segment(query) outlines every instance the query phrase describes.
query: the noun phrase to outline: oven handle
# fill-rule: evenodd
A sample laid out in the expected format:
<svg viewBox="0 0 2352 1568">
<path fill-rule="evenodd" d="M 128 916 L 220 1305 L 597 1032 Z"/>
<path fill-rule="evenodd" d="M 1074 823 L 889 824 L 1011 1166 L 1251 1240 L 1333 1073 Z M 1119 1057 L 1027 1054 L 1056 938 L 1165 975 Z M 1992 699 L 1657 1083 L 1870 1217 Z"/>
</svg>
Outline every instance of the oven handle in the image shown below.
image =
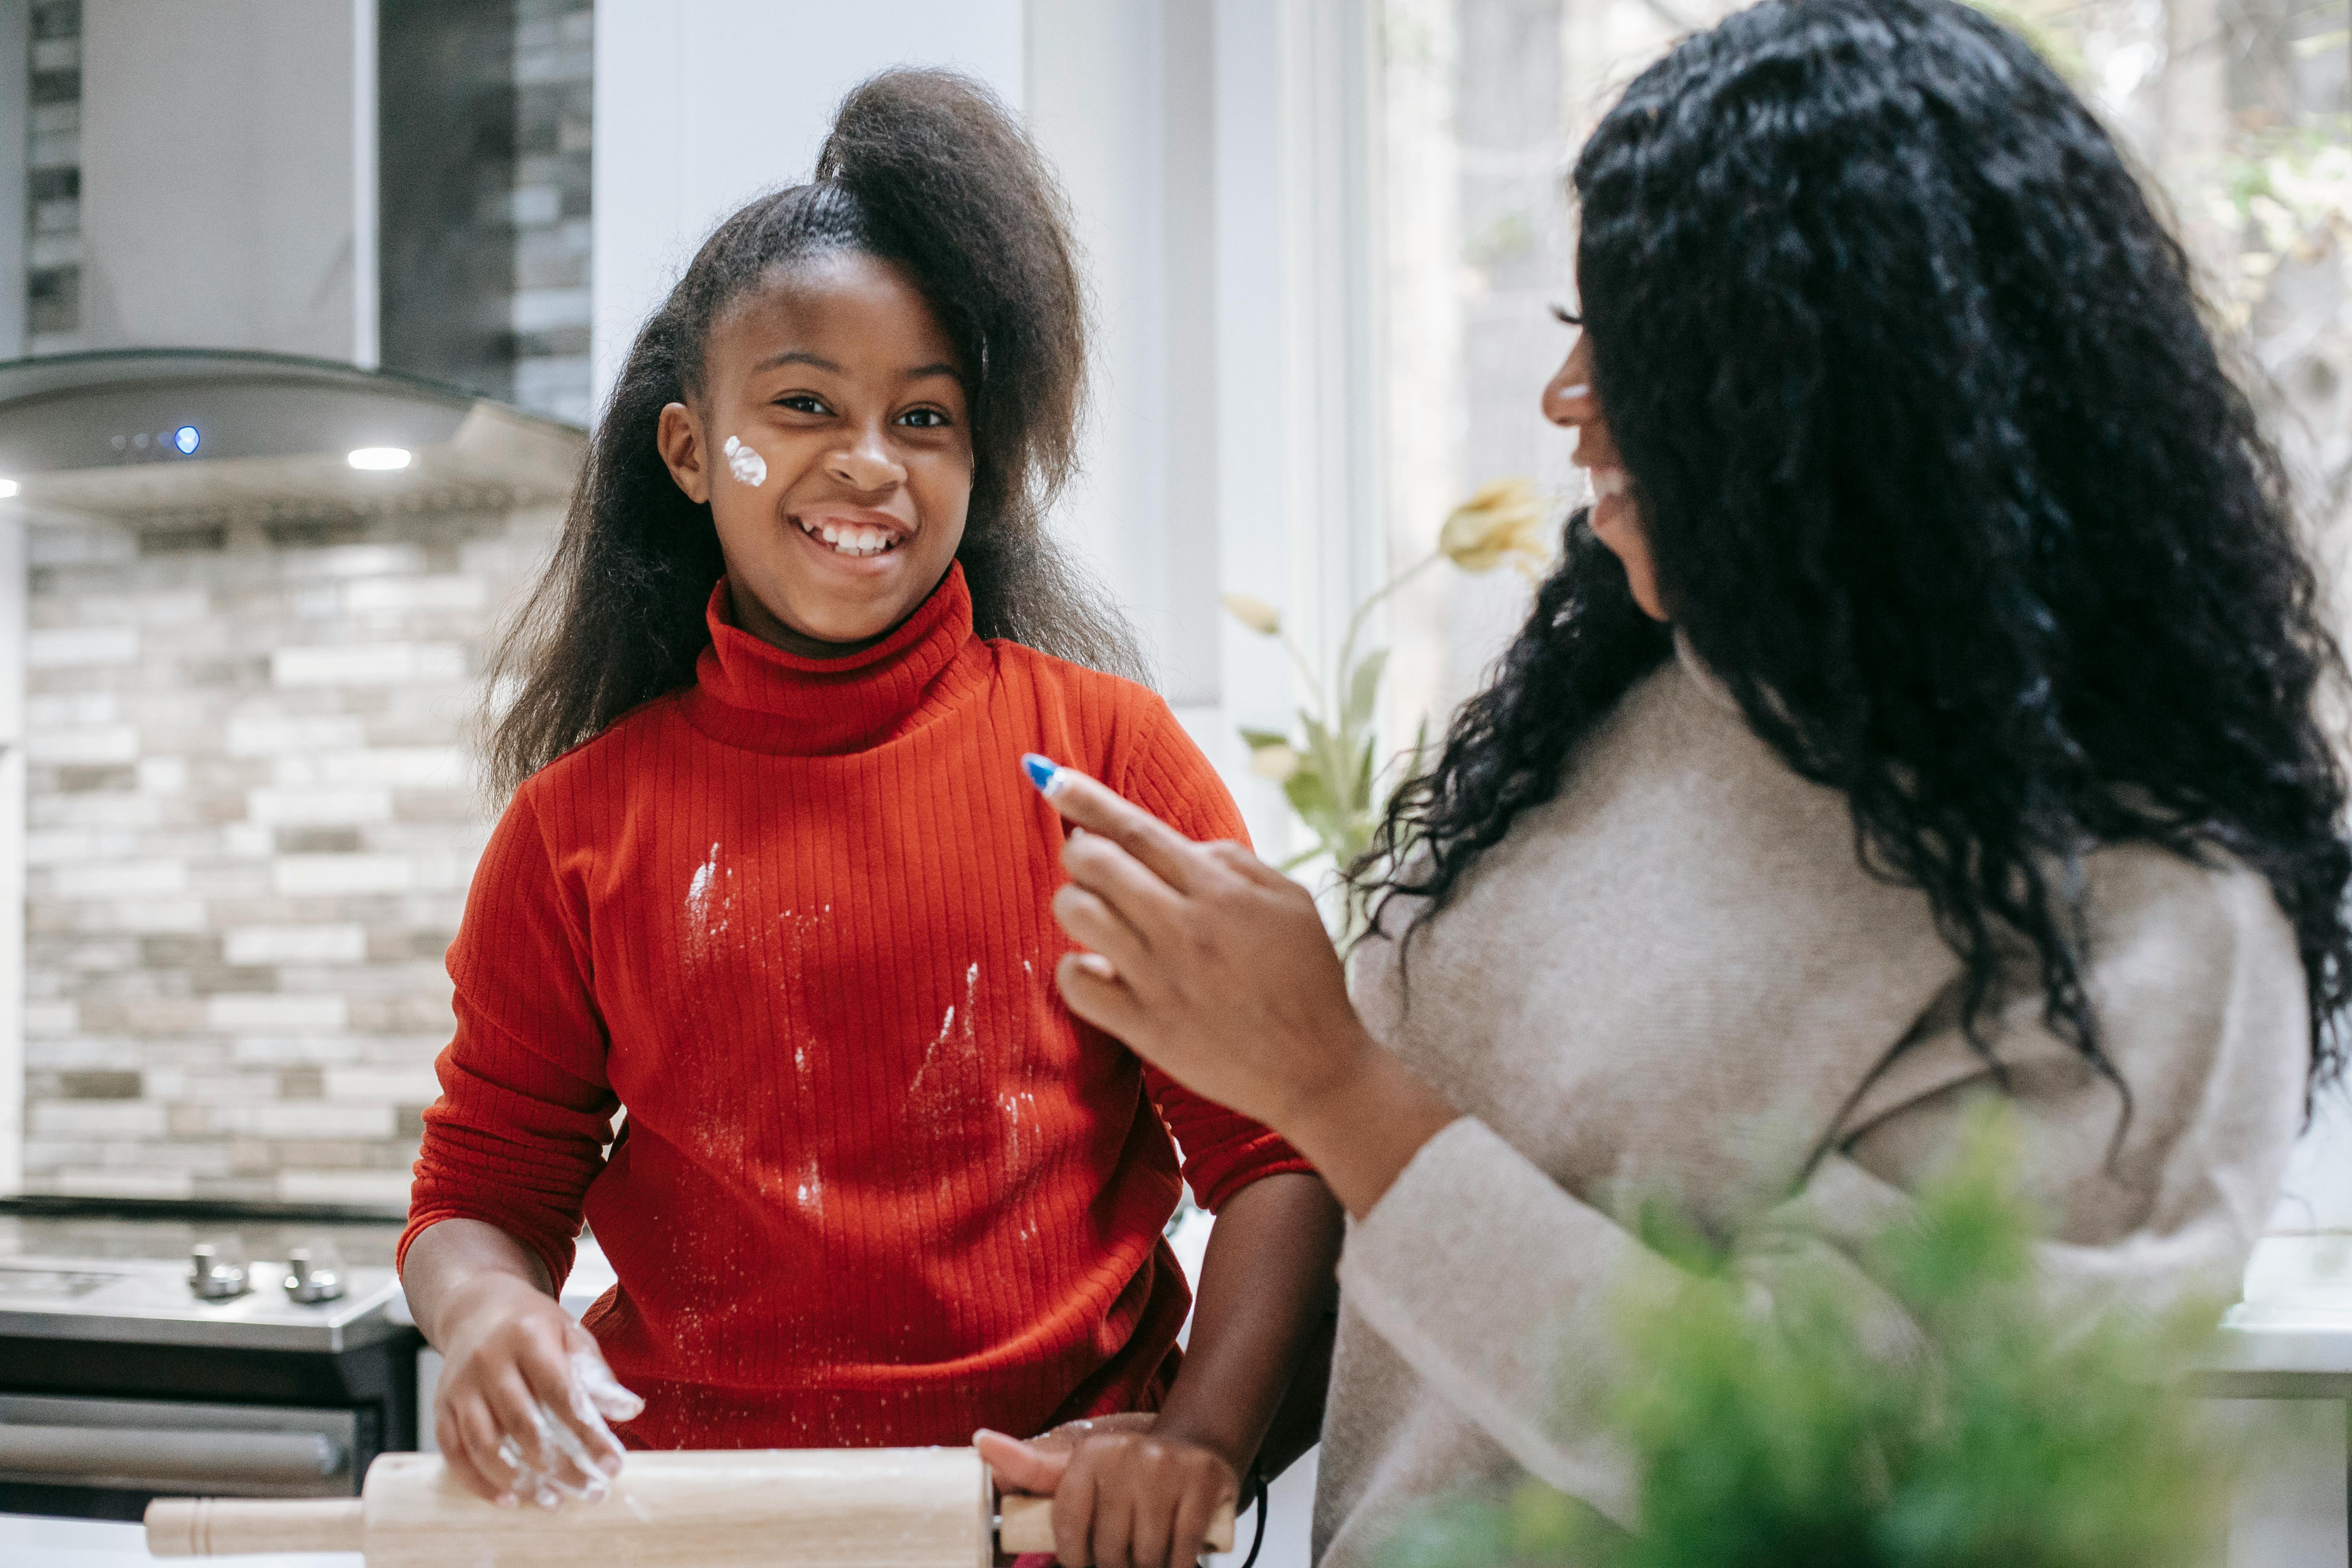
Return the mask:
<svg viewBox="0 0 2352 1568">
<path fill-rule="evenodd" d="M 133 1476 L 149 1482 L 312 1484 L 336 1474 L 347 1461 L 342 1446 L 323 1434 L 223 1429 L 184 1429 L 21 1425 L 0 1423 L 0 1470 L 50 1475 L 63 1479 L 78 1476 Z"/>
</svg>

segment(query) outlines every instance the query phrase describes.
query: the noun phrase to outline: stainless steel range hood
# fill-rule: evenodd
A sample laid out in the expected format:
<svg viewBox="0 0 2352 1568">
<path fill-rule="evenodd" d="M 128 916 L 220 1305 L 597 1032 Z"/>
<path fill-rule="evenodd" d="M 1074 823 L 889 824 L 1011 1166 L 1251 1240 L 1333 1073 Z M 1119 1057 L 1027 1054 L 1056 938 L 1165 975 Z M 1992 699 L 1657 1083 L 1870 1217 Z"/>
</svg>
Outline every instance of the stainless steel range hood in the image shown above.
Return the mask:
<svg viewBox="0 0 2352 1568">
<path fill-rule="evenodd" d="M 363 516 L 385 511 L 501 506 L 559 499 L 568 493 L 585 450 L 585 433 L 447 386 L 331 361 L 265 353 L 190 350 L 126 350 L 0 363 L 0 477 L 18 486 L 16 504 L 35 512 L 66 512 L 152 525 L 248 516 Z M 353 467 L 352 452 L 390 448 L 407 454 L 405 465 L 386 472 Z"/>
</svg>

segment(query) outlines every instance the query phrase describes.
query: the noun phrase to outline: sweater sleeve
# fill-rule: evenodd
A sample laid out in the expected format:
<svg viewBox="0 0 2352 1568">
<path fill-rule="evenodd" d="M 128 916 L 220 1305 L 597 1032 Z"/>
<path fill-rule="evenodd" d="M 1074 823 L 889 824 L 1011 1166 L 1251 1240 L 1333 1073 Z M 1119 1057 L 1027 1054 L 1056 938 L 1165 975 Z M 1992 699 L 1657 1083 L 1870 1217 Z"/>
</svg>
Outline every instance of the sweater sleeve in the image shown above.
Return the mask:
<svg viewBox="0 0 2352 1568">
<path fill-rule="evenodd" d="M 2182 932 L 2147 931 L 2106 952 L 2091 974 L 2111 1053 L 2135 1083 L 2135 1129 L 2116 1157 L 2132 1194 L 2118 1220 L 2105 1162 L 2121 1100 L 2043 1025 L 2039 990 L 2020 996 L 1986 1027 L 2008 1074 L 2027 1187 L 2053 1217 L 2053 1235 L 2038 1248 L 2041 1288 L 2053 1300 L 2121 1300 L 2146 1306 L 2234 1285 L 2275 1191 L 2300 1102 L 2305 1033 L 2300 968 L 2291 937 L 2259 884 L 2243 899 L 2215 968 L 2178 964 Z M 1581 1202 L 1482 1121 L 1464 1117 L 1426 1143 L 1349 1238 L 1339 1271 L 1344 1300 L 1412 1369 L 1538 1478 L 1633 1524 L 1635 1478 L 1608 1436 L 1563 1416 L 1575 1391 L 1591 1391 L 1620 1364 L 1617 1315 L 1629 1295 L 1669 1287 L 1675 1268 L 1601 1209 Z M 1842 1138 L 1799 1192 L 1741 1232 L 1732 1259 L 1765 1307 L 1777 1273 L 1791 1268 L 1830 1270 L 1898 1337 L 1918 1333 L 1873 1272 L 1870 1241 L 1913 1213 L 1916 1190 L 1948 1154 L 1991 1075 L 1951 1018 L 1904 1052 L 1906 1085 L 1874 1110 L 1869 1126 Z M 2179 978 L 2184 967 L 2202 972 L 2202 992 Z M 2099 1202 L 2068 1201 L 2099 1189 Z"/>
<path fill-rule="evenodd" d="M 1145 1067 L 1147 1095 L 1182 1153 L 1184 1176 L 1199 1205 L 1213 1213 L 1248 1184 L 1275 1173 L 1312 1171 L 1312 1166 L 1284 1140 L 1262 1125 L 1201 1098 L 1155 1068 Z M 1229 840 L 1248 847 L 1250 838 L 1236 805 L 1209 762 L 1161 700 L 1150 699 L 1148 726 L 1129 768 L 1118 785 L 1121 794 L 1196 841 Z"/>
<path fill-rule="evenodd" d="M 424 1113 L 425 1131 L 398 1259 L 424 1229 L 444 1219 L 478 1219 L 505 1231 L 539 1256 L 558 1289 L 571 1271 L 586 1188 L 602 1168 L 617 1102 L 605 1073 L 606 1031 L 590 992 L 584 936 L 553 862 L 527 785 L 502 817 L 473 878 L 461 930 L 448 954 L 457 1028 L 436 1064 L 442 1097 Z"/>
</svg>

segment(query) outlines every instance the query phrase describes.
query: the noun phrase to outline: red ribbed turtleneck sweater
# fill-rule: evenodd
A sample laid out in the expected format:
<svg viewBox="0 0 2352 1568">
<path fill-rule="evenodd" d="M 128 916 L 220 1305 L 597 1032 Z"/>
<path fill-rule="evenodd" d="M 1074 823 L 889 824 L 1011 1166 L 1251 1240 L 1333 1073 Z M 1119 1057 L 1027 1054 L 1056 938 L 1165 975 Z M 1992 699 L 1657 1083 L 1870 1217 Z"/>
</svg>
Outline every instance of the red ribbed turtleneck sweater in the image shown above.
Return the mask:
<svg viewBox="0 0 2352 1568">
<path fill-rule="evenodd" d="M 720 583 L 695 685 L 640 708 L 523 785 L 484 852 L 450 960 L 458 1029 L 437 1064 L 444 1097 L 428 1112 L 404 1245 L 436 1220 L 469 1216 L 508 1230 L 565 1278 L 583 1209 L 621 1281 L 586 1317 L 619 1378 L 648 1399 L 626 1436 L 653 1447 L 962 1444 L 980 1425 L 1024 1434 L 1076 1415 L 1154 1406 L 1172 1374 L 1189 1291 L 1161 1237 L 1182 1173 L 1210 1208 L 1258 1176 L 1307 1167 L 1265 1129 L 1193 1097 L 1066 1012 L 1051 977 L 1068 943 L 1049 914 L 1064 829 L 1017 763 L 1033 750 L 1079 766 L 1197 838 L 1243 837 L 1228 794 L 1160 700 L 1139 687 L 974 633 L 960 566 L 898 632 L 858 656 L 824 662 L 790 656 L 733 627 Z M 599 1152 L 620 1106 L 627 1118 L 608 1158 Z"/>
</svg>

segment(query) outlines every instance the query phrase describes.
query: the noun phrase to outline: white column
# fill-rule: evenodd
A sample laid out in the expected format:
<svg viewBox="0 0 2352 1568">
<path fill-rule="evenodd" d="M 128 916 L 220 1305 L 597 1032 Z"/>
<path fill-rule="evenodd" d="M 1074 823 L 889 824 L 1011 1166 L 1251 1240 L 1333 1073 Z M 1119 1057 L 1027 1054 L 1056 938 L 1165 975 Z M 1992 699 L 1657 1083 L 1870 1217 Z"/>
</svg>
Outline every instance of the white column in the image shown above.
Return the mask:
<svg viewBox="0 0 2352 1568">
<path fill-rule="evenodd" d="M 1299 638 L 1319 661 L 1332 658 L 1349 608 L 1378 582 L 1383 564 L 1379 518 L 1378 426 L 1371 284 L 1376 266 L 1370 205 L 1370 15 L 1363 0 L 1215 0 L 1214 278 L 1217 534 L 1223 587 L 1246 591 L 1282 607 Z M 1276 786 L 1241 773 L 1234 725 L 1288 730 L 1300 694 L 1287 659 L 1275 644 L 1228 623 L 1223 628 L 1219 733 L 1195 732 L 1233 779 L 1262 854 L 1277 859 L 1302 844 Z"/>
<path fill-rule="evenodd" d="M 891 5 L 842 5 L 827 0 L 600 0 L 595 10 L 593 111 L 596 129 L 592 223 L 592 395 L 601 406 L 643 321 L 662 300 L 707 233 L 751 196 L 808 179 L 835 106 L 849 89 L 877 71 L 898 64 L 950 66 L 975 74 L 1017 107 L 1024 101 L 1024 13 L 1022 0 L 902 0 Z"/>
</svg>

